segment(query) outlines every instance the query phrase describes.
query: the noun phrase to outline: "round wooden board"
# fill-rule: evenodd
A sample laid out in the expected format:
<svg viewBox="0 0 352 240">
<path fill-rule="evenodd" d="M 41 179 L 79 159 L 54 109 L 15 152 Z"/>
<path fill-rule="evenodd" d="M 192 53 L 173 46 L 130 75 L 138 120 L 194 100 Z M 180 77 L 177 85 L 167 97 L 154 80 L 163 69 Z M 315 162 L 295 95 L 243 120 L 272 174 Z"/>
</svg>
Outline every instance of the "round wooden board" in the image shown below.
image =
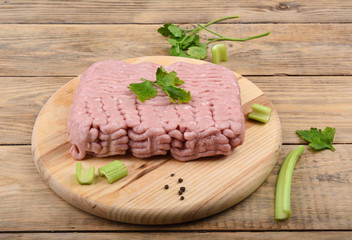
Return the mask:
<svg viewBox="0 0 352 240">
<path fill-rule="evenodd" d="M 246 119 L 246 130 L 245 143 L 241 146 L 236 148 L 231 155 L 205 158 L 188 162 L 180 162 L 168 155 L 155 157 L 148 159 L 139 159 L 129 155 L 118 156 L 103 158 L 89 157 L 82 161 L 83 167 L 95 166 L 96 172 L 95 182 L 91 185 L 79 185 L 75 178 L 75 166 L 77 161 L 71 157 L 70 150 L 71 145 L 67 135 L 67 119 L 80 77 L 73 79 L 56 92 L 47 102 L 37 117 L 32 136 L 32 151 L 37 169 L 47 185 L 55 192 L 69 203 L 85 211 L 101 217 L 118 221 L 139 224 L 167 224 L 185 222 L 205 217 L 222 211 L 236 204 L 257 189 L 267 178 L 276 162 L 280 151 L 282 139 L 281 134 L 281 126 L 277 112 L 265 94 L 249 80 L 236 73 L 241 90 L 242 106 Z M 98 176 L 97 169 L 115 159 L 124 162 L 129 172 L 128 176 L 112 184 L 108 184 L 106 179 Z M 148 61 L 164 65 L 168 65 L 178 61 L 182 61 L 197 64 L 203 64 L 207 62 L 192 59 L 166 56 L 152 56 L 124 60 L 129 63 L 136 63 Z M 254 102 L 268 106 L 273 109 L 271 119 L 267 124 L 263 124 L 249 120 L 247 116 Z M 187 187 L 184 193 L 184 201 L 180 200 L 178 192 L 181 186 Z M 183 178 L 182 184 L 177 182 L 178 178 Z M 165 184 L 169 184 L 169 190 L 164 189 Z M 169 176 L 174 173 L 174 177 Z"/>
</svg>

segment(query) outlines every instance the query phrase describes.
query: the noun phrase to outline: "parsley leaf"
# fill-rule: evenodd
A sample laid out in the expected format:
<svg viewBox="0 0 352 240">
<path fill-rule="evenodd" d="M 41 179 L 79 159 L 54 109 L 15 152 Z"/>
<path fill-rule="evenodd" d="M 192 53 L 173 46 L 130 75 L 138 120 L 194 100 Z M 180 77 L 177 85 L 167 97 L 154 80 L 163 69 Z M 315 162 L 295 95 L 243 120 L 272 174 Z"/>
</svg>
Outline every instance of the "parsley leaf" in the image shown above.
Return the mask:
<svg viewBox="0 0 352 240">
<path fill-rule="evenodd" d="M 191 97 L 190 92 L 182 88 L 170 85 L 171 86 L 163 87 L 162 89 L 169 97 L 172 102 L 176 102 L 178 99 L 178 102 L 179 104 L 184 103 L 188 103 L 191 99 Z"/>
<path fill-rule="evenodd" d="M 335 149 L 332 145 L 334 137 L 336 130 L 335 128 L 327 127 L 326 127 L 323 132 L 321 129 L 313 128 L 309 129 L 311 130 L 297 130 L 296 132 L 300 137 L 309 142 L 310 142 L 309 146 L 310 146 L 316 150 L 320 150 L 328 148 L 332 150 L 333 151 L 335 151 Z"/>
<path fill-rule="evenodd" d="M 167 28 L 170 32 L 172 36 L 178 38 L 184 36 L 185 34 L 183 30 L 177 26 L 173 24 L 170 24 Z"/>
<path fill-rule="evenodd" d="M 170 86 L 174 86 L 183 84 L 184 82 L 177 77 L 177 73 L 174 71 L 168 73 L 162 66 L 158 68 L 156 74 L 156 81 L 155 83 L 159 84 L 165 87 Z"/>
<path fill-rule="evenodd" d="M 172 24 L 168 23 L 165 23 L 162 28 L 161 26 L 158 30 L 158 31 L 162 36 L 166 36 L 165 37 L 170 35 L 171 33 L 168 29 L 168 27 Z"/>
<path fill-rule="evenodd" d="M 182 49 L 186 49 L 188 47 L 193 44 L 196 44 L 196 39 L 197 37 L 199 43 L 199 35 L 193 35 L 191 36 L 187 36 L 182 42 Z"/>
<path fill-rule="evenodd" d="M 138 98 L 141 102 L 145 102 L 145 100 L 149 100 L 152 96 L 153 99 L 157 94 L 157 90 L 152 86 L 152 82 L 151 82 L 148 80 L 142 78 L 140 79 L 144 81 L 140 83 L 131 83 L 128 88 L 130 88 L 138 97 Z"/>
<path fill-rule="evenodd" d="M 168 39 L 168 41 L 172 46 L 176 46 L 180 44 L 179 43 L 176 39 L 170 39 L 172 38 Z"/>
<path fill-rule="evenodd" d="M 171 36 L 171 38 L 179 38 L 184 36 L 185 34 L 183 30 L 177 26 L 173 24 L 169 23 L 165 23 L 163 26 L 158 29 L 158 32 L 162 35 L 166 37 L 169 36 Z"/>
<path fill-rule="evenodd" d="M 202 59 L 206 58 L 207 54 L 207 48 L 202 47 L 198 46 L 193 46 L 188 49 L 187 54 L 193 58 L 198 59 Z"/>
<path fill-rule="evenodd" d="M 179 48 L 179 45 L 178 47 L 172 46 L 174 47 L 171 47 L 169 51 L 170 55 L 174 56 L 185 57 L 186 57 L 190 58 L 191 57 L 184 52 L 184 51 Z"/>
<path fill-rule="evenodd" d="M 152 96 L 152 98 L 156 96 L 158 91 L 155 87 L 161 88 L 169 97 L 172 102 L 184 103 L 188 103 L 191 99 L 190 92 L 177 86 L 185 83 L 177 77 L 177 72 L 173 71 L 169 73 L 161 66 L 156 70 L 156 81 L 153 82 L 149 80 L 142 78 L 140 79 L 144 82 L 138 83 L 131 83 L 128 88 L 130 88 L 138 97 L 141 102 L 145 102 L 145 100 L 149 100 Z"/>
</svg>

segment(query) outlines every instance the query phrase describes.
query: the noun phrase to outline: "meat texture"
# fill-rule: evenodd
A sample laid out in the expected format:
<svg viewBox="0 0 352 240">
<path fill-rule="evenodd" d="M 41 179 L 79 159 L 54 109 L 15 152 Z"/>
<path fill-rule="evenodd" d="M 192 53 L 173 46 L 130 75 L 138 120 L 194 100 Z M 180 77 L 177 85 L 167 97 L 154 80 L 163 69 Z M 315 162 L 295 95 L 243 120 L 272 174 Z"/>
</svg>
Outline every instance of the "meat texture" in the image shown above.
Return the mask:
<svg viewBox="0 0 352 240">
<path fill-rule="evenodd" d="M 164 67 L 168 72 L 176 71 L 179 78 L 185 82 L 181 87 L 191 92 L 191 101 L 187 104 L 172 103 L 167 95 L 159 90 L 156 97 L 141 103 L 136 96 L 128 87 L 130 83 L 139 83 L 141 77 L 154 81 L 158 64 L 148 62 L 136 64 L 130 64 L 120 61 L 107 60 L 95 63 L 86 70 L 81 77 L 70 113 L 68 121 L 68 135 L 72 144 L 71 151 L 72 156 L 77 159 L 84 159 L 87 153 L 99 157 L 124 154 L 129 150 L 135 157 L 145 158 L 157 155 L 166 155 L 169 150 L 173 157 L 181 161 L 193 160 L 201 157 L 230 154 L 233 148 L 243 143 L 245 134 L 244 119 L 241 106 L 240 91 L 237 80 L 232 71 L 224 67 L 210 63 L 199 65 L 179 62 Z"/>
</svg>

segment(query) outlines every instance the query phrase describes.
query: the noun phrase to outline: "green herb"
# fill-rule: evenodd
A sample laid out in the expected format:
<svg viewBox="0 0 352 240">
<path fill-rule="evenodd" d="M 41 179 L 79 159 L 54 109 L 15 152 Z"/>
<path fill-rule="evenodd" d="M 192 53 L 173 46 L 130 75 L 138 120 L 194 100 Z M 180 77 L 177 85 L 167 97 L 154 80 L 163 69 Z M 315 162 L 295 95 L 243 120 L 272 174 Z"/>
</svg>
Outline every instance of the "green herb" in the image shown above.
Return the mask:
<svg viewBox="0 0 352 240">
<path fill-rule="evenodd" d="M 151 82 L 148 80 L 141 78 L 144 82 L 138 83 L 139 84 L 132 83 L 129 88 L 136 94 L 137 94 L 138 98 L 141 102 L 145 102 L 143 101 L 148 100 L 151 98 L 154 98 L 157 94 L 157 90 L 153 87 Z"/>
<path fill-rule="evenodd" d="M 264 106 L 256 103 L 255 103 L 251 105 L 252 109 L 252 112 L 247 116 L 251 119 L 256 120 L 261 122 L 266 123 L 268 122 L 271 116 L 271 111 L 273 110 L 269 107 Z"/>
<path fill-rule="evenodd" d="M 121 162 L 116 160 L 98 169 L 99 176 L 103 177 L 104 175 L 107 179 L 109 184 L 111 184 L 120 179 L 128 175 L 128 171 L 124 164 Z"/>
<path fill-rule="evenodd" d="M 221 61 L 226 62 L 227 62 L 227 55 L 226 46 L 223 44 L 216 44 L 212 46 L 211 51 L 212 55 L 213 63 L 217 64 L 221 62 Z"/>
<path fill-rule="evenodd" d="M 295 165 L 298 159 L 304 151 L 304 146 L 299 146 L 298 148 L 291 151 L 287 156 L 284 161 L 282 165 L 278 176 L 276 188 L 275 207 L 275 220 L 287 220 L 290 216 L 290 199 L 291 183 L 293 171 Z"/>
<path fill-rule="evenodd" d="M 205 59 L 207 56 L 207 46 L 211 43 L 218 41 L 245 41 L 266 36 L 270 34 L 269 32 L 251 37 L 245 38 L 229 38 L 219 34 L 206 27 L 210 25 L 227 19 L 239 18 L 239 16 L 228 16 L 226 17 L 220 18 L 210 22 L 204 25 L 198 24 L 198 27 L 193 29 L 183 29 L 171 23 L 167 23 L 158 29 L 158 31 L 162 36 L 169 37 L 168 41 L 171 46 L 169 52 L 172 56 L 176 56 L 192 58 L 199 59 Z M 219 37 L 217 38 L 211 38 L 205 43 L 200 43 L 200 36 L 197 34 L 202 30 L 207 31 Z"/>
<path fill-rule="evenodd" d="M 332 145 L 334 137 L 336 130 L 335 128 L 327 127 L 326 127 L 323 132 L 321 129 L 313 128 L 309 129 L 311 130 L 297 130 L 296 132 L 300 137 L 309 142 L 311 143 L 308 145 L 316 150 L 320 150 L 328 148 L 332 150 L 333 151 L 335 151 L 335 149 Z"/>
<path fill-rule="evenodd" d="M 145 100 L 149 100 L 157 95 L 157 90 L 155 87 L 161 88 L 163 92 L 167 94 L 172 102 L 184 103 L 188 103 L 191 98 L 190 92 L 182 88 L 178 87 L 178 86 L 183 84 L 184 82 L 177 77 L 177 72 L 173 71 L 169 73 L 161 66 L 156 70 L 156 81 L 153 82 L 149 80 L 142 78 L 140 79 L 144 82 L 138 83 L 134 83 L 130 84 L 128 88 L 130 88 L 138 97 L 141 102 L 145 102 Z"/>
<path fill-rule="evenodd" d="M 89 169 L 85 169 L 83 168 L 81 163 L 79 162 L 77 162 L 76 167 L 76 179 L 79 184 L 84 185 L 89 185 L 93 183 L 95 175 L 95 170 L 94 166 L 90 166 L 90 168 Z"/>
</svg>

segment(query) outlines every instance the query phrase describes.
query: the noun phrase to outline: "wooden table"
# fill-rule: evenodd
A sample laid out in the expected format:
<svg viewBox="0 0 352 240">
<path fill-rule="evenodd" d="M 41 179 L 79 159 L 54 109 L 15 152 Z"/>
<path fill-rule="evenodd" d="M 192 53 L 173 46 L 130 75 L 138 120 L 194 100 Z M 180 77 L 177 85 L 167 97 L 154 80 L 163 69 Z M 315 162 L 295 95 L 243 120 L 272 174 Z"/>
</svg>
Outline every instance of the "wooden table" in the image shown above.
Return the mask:
<svg viewBox="0 0 352 240">
<path fill-rule="evenodd" d="M 0 3 L 0 200 L 0 239 L 13 239 L 21 237 L 27 239 L 112 239 L 230 239 L 239 238 L 262 239 L 300 238 L 313 239 L 352 239 L 352 86 L 352 2 L 343 0 L 325 1 L 256 1 L 252 0 L 194 1 L 92 1 L 35 1 L 5 0 Z M 249 197 L 230 209 L 211 217 L 188 223 L 163 226 L 148 226 L 119 223 L 99 218 L 77 209 L 60 198 L 43 182 L 34 165 L 30 147 L 33 124 L 38 113 L 48 98 L 61 86 L 85 70 L 91 64 L 102 59 L 121 59 L 153 55 L 168 55 L 168 42 L 155 31 L 165 22 L 177 23 L 186 28 L 199 23 L 205 23 L 220 17 L 239 14 L 241 18 L 213 25 L 211 29 L 230 37 L 243 37 L 271 31 L 271 36 L 242 43 L 227 42 L 229 61 L 222 64 L 250 79 L 267 94 L 277 108 L 283 127 L 283 145 L 279 160 L 272 173 L 260 188 Z M 329 150 L 316 152 L 308 148 L 295 167 L 292 182 L 291 202 L 292 216 L 288 221 L 279 222 L 274 220 L 274 191 L 279 168 L 286 154 L 298 144 L 307 144 L 296 135 L 295 130 L 313 127 L 324 128 L 331 125 L 337 130 L 334 142 L 336 153 Z M 202 37 L 211 37 L 208 33 L 202 31 Z"/>
</svg>

